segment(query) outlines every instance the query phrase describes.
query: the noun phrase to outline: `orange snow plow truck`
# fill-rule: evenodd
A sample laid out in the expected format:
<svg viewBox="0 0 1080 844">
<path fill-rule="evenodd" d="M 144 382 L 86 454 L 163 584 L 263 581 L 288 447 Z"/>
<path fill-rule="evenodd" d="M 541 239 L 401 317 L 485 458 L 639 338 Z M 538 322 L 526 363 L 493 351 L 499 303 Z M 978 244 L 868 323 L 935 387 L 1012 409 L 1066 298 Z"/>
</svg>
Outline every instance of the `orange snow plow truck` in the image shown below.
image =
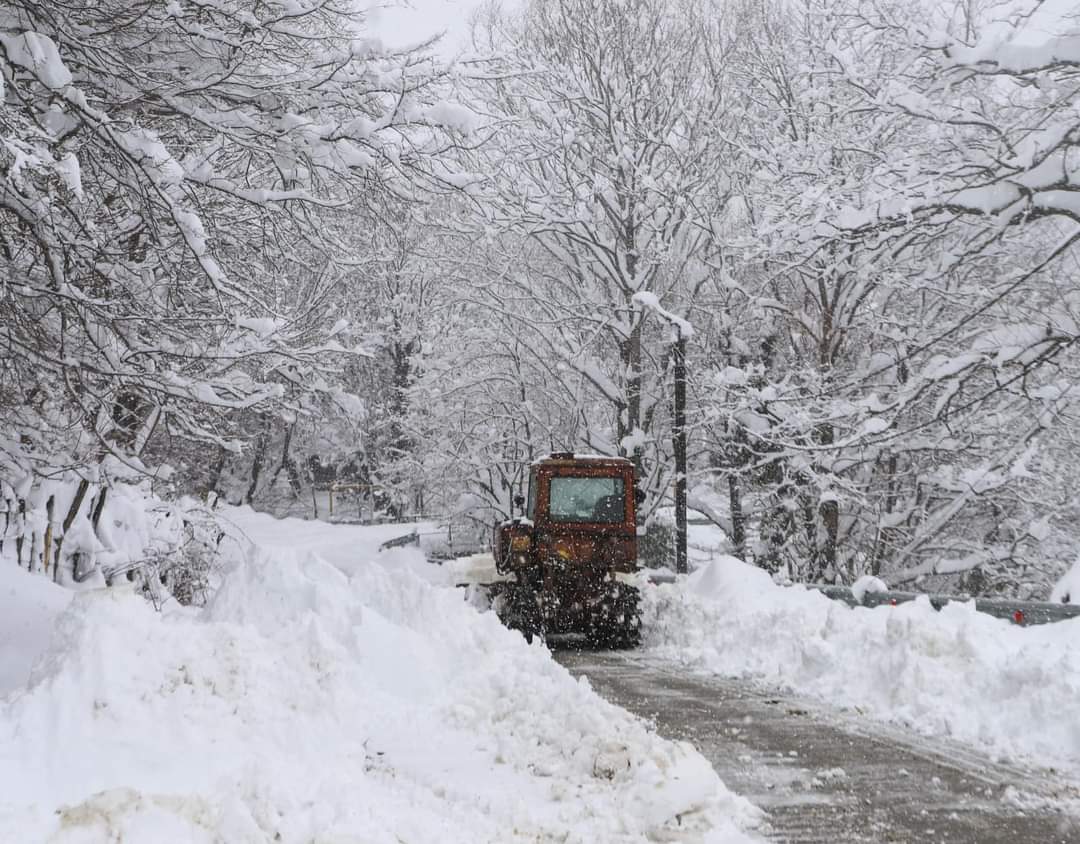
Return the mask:
<svg viewBox="0 0 1080 844">
<path fill-rule="evenodd" d="M 638 645 L 640 637 L 639 593 L 632 574 L 637 570 L 636 507 L 642 497 L 635 486 L 634 463 L 622 458 L 555 453 L 531 465 L 527 499 L 519 495 L 515 503 L 524 509 L 524 516 L 507 520 L 495 528 L 494 560 L 497 573 L 508 579 L 489 585 L 493 608 L 508 627 L 519 630 L 527 639 L 574 634 L 599 647 L 628 648 Z"/>
</svg>

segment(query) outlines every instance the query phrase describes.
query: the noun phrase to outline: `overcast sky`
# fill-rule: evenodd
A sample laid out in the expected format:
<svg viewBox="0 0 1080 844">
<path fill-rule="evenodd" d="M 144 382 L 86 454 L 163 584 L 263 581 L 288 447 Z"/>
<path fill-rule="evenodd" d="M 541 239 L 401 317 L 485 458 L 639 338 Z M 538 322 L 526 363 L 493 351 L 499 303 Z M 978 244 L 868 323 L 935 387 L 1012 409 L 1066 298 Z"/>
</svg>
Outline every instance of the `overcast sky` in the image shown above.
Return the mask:
<svg viewBox="0 0 1080 844">
<path fill-rule="evenodd" d="M 389 45 L 399 46 L 408 43 L 414 43 L 441 32 L 446 33 L 441 51 L 445 53 L 453 53 L 466 36 L 469 16 L 480 4 L 481 0 L 401 0 L 402 5 L 392 7 L 393 0 L 386 0 L 386 4 L 371 15 L 372 31 Z"/>
<path fill-rule="evenodd" d="M 370 0 L 371 15 L 369 19 L 372 32 L 388 44 L 395 46 L 418 42 L 441 32 L 446 33 L 439 51 L 445 55 L 454 55 L 466 37 L 469 16 L 484 0 Z M 1037 36 L 1060 29 L 1063 17 L 1077 12 L 1077 0 L 1046 0 L 1035 16 L 1029 20 L 1025 29 Z M 1027 34 L 1022 32 L 1017 40 L 1023 42 Z M 1026 0 L 1025 7 L 1034 5 L 1033 0 Z M 504 0 L 504 6 L 515 0 Z"/>
</svg>

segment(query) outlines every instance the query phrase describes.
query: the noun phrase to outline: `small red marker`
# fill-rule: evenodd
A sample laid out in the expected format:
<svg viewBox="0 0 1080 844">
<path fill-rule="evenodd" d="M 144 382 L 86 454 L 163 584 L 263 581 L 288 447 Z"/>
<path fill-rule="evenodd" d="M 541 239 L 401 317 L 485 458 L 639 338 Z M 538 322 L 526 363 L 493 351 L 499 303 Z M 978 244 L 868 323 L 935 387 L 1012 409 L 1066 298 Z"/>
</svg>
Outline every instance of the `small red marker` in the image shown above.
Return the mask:
<svg viewBox="0 0 1080 844">
<path fill-rule="evenodd" d="M 897 601 L 894 597 L 893 599 L 890 599 L 890 606 L 897 606 Z"/>
<path fill-rule="evenodd" d="M 1023 624 L 1025 619 L 1024 612 L 1018 608 L 1013 614 L 1013 619 L 1016 624 Z"/>
</svg>

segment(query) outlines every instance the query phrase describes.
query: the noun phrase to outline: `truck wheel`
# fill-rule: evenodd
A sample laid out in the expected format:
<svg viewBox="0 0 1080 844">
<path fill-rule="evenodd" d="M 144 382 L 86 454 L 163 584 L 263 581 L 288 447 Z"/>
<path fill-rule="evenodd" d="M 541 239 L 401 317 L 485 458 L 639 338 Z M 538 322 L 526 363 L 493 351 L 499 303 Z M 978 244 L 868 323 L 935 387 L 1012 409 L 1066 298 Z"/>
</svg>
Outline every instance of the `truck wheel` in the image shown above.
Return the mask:
<svg viewBox="0 0 1080 844">
<path fill-rule="evenodd" d="M 590 627 L 590 642 L 594 647 L 616 649 L 636 648 L 640 643 L 640 632 L 641 622 L 639 604 L 639 592 L 636 587 L 619 582 L 614 582 L 607 585 L 606 593 L 594 609 Z"/>
<path fill-rule="evenodd" d="M 527 642 L 532 642 L 534 637 L 543 637 L 543 629 L 542 616 L 536 594 L 530 587 L 508 582 L 494 606 L 499 618 L 507 628 L 521 632 Z"/>
</svg>

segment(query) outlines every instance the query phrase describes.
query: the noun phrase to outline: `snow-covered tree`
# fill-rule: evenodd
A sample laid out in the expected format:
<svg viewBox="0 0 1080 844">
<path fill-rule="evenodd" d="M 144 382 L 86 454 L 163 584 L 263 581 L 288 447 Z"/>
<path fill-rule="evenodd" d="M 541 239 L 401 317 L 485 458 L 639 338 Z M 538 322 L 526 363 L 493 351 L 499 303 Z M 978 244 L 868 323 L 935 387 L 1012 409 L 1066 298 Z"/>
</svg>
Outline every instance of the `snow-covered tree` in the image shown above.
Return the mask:
<svg viewBox="0 0 1080 844">
<path fill-rule="evenodd" d="M 198 442 L 204 470 L 216 447 L 232 452 L 273 418 L 291 420 L 336 405 L 340 414 L 355 408 L 336 375 L 363 344 L 334 308 L 363 260 L 359 229 L 375 227 L 386 202 L 414 201 L 428 191 L 455 190 L 461 181 L 440 160 L 464 114 L 444 101 L 436 88 L 442 72 L 423 51 L 389 52 L 363 34 L 363 12 L 350 0 L 307 2 L 102 2 L 47 3 L 15 1 L 0 10 L 0 257 L 2 282 L 0 393 L 2 475 L 19 487 L 22 478 L 73 471 L 94 481 L 105 455 L 135 470 L 150 469 L 143 456 L 168 464 Z"/>
<path fill-rule="evenodd" d="M 714 298 L 720 314 L 712 329 L 716 391 L 705 406 L 717 421 L 711 432 L 714 460 L 732 490 L 732 525 L 749 520 L 757 557 L 771 566 L 785 562 L 795 577 L 852 576 L 866 570 L 906 580 L 932 572 L 1022 569 L 1044 528 L 1018 489 L 1033 446 L 1063 411 L 1067 390 L 1047 367 L 1070 344 L 1036 314 L 1052 313 L 1050 323 L 1063 322 L 1051 278 L 1042 272 L 1062 243 L 1031 214 L 989 218 L 966 191 L 980 183 L 984 201 L 1001 188 L 986 178 L 991 159 L 1009 160 L 997 143 L 1003 114 L 1024 124 L 1000 78 L 987 84 L 957 63 L 958 48 L 928 43 L 920 27 L 976 39 L 995 29 L 968 4 L 969 16 L 952 21 L 938 8 L 879 3 L 872 9 L 842 0 L 754 5 L 735 65 L 752 95 L 746 151 L 758 164 L 741 184 L 753 237 L 733 265 L 733 283 Z M 973 96 L 957 98 L 958 86 L 971 86 Z M 959 116 L 956 102 L 975 109 Z M 968 195 L 971 208 L 954 204 Z"/>
<path fill-rule="evenodd" d="M 512 333 L 553 369 L 567 396 L 576 396 L 582 382 L 589 388 L 587 424 L 576 441 L 559 444 L 630 455 L 642 465 L 654 491 L 664 487 L 658 452 L 664 434 L 655 421 L 662 412 L 660 386 L 670 326 L 655 315 L 652 303 L 683 313 L 708 272 L 704 263 L 716 248 L 711 223 L 729 194 L 724 165 L 728 148 L 720 132 L 734 90 L 724 82 L 724 42 L 703 4 L 678 0 L 586 1 L 582 0 L 537 0 L 526 5 L 520 17 L 493 21 L 486 33 L 499 57 L 488 66 L 481 96 L 498 131 L 479 161 L 487 180 L 481 209 L 485 230 L 510 236 L 506 251 L 518 253 L 530 265 L 506 266 L 501 292 L 490 296 L 513 322 Z"/>
</svg>

